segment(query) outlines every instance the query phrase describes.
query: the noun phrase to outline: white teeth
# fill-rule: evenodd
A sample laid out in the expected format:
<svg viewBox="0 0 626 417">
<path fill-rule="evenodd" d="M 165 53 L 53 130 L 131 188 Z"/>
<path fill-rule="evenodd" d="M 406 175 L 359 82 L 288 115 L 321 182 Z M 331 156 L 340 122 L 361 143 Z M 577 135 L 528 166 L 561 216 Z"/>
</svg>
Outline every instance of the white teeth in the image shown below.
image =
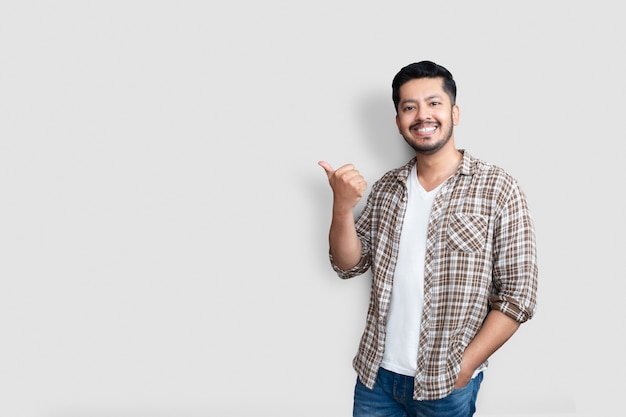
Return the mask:
<svg viewBox="0 0 626 417">
<path fill-rule="evenodd" d="M 435 127 L 430 127 L 426 128 L 422 128 L 418 129 L 418 132 L 431 132 L 435 130 L 437 128 Z"/>
</svg>

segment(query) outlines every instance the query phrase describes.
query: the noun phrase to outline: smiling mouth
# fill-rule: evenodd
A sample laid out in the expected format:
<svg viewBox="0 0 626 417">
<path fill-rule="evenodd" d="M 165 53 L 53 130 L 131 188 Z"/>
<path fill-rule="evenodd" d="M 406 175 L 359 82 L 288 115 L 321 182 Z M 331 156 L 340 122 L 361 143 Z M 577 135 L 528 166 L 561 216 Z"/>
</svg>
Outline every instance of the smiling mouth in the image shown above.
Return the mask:
<svg viewBox="0 0 626 417">
<path fill-rule="evenodd" d="M 414 126 L 410 129 L 413 131 L 422 136 L 426 136 L 432 133 L 438 129 L 438 125 L 429 124 L 428 125 L 422 126 L 420 128 L 420 125 Z"/>
</svg>

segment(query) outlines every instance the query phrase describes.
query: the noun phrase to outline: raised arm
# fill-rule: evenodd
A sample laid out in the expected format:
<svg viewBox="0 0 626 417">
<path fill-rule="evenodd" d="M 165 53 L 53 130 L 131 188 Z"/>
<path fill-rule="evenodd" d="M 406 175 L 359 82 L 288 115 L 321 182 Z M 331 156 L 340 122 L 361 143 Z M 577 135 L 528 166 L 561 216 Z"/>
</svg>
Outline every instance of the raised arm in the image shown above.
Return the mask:
<svg viewBox="0 0 626 417">
<path fill-rule="evenodd" d="M 365 192 L 367 184 L 361 175 L 352 164 L 346 164 L 335 170 L 326 161 L 320 161 L 319 165 L 324 169 L 333 192 L 333 203 L 332 218 L 329 235 L 330 252 L 337 267 L 348 270 L 360 261 L 362 247 L 355 228 L 354 215 L 353 211 Z"/>
</svg>

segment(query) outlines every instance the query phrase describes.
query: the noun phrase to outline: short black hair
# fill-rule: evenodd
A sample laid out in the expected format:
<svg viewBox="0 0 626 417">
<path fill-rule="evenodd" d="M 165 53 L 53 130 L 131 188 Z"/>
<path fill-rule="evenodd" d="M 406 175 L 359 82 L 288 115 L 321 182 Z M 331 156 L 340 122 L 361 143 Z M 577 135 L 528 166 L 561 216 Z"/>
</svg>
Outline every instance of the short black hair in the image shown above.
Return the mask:
<svg viewBox="0 0 626 417">
<path fill-rule="evenodd" d="M 407 82 L 414 79 L 425 78 L 443 78 L 443 89 L 449 96 L 452 104 L 455 104 L 457 91 L 456 84 L 451 73 L 446 68 L 431 61 L 426 60 L 410 64 L 404 67 L 397 73 L 392 82 L 392 96 L 394 107 L 397 111 L 400 98 L 400 87 Z"/>
</svg>

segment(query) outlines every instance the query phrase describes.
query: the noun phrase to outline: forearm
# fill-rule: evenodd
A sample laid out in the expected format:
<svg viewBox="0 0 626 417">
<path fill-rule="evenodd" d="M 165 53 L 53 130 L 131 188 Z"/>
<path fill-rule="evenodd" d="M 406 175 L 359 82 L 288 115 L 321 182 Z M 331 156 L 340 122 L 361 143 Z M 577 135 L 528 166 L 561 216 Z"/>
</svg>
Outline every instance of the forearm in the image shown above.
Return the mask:
<svg viewBox="0 0 626 417">
<path fill-rule="evenodd" d="M 516 332 L 520 325 L 520 323 L 499 311 L 493 309 L 488 315 L 483 325 L 475 337 L 470 343 L 464 352 L 461 366 L 461 370 L 457 384 L 458 388 L 464 386 L 471 378 L 474 371 L 494 353 Z"/>
<path fill-rule="evenodd" d="M 357 265 L 360 260 L 362 246 L 356 231 L 353 210 L 362 197 L 367 185 L 364 179 L 352 164 L 346 164 L 334 171 L 326 161 L 320 161 L 319 165 L 325 170 L 333 192 L 333 214 L 329 236 L 330 251 L 335 266 L 343 270 L 348 270 Z"/>
<path fill-rule="evenodd" d="M 333 256 L 333 260 L 337 267 L 346 270 L 350 269 L 358 263 L 361 257 L 361 253 L 362 247 L 356 231 L 352 210 L 346 210 L 342 211 L 334 210 L 329 235 L 330 252 Z"/>
</svg>

